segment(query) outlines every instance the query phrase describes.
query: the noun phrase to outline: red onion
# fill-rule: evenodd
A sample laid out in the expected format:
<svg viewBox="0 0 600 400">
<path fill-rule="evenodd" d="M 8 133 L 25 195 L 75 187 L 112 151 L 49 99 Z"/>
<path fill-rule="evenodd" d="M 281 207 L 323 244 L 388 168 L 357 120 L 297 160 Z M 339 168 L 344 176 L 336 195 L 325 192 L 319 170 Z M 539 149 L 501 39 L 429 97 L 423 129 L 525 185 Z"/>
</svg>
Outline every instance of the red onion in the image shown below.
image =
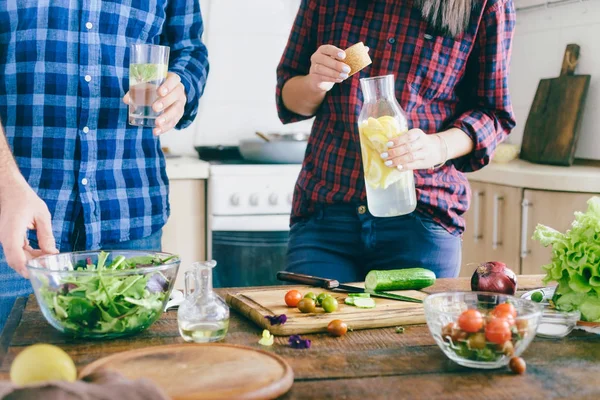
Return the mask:
<svg viewBox="0 0 600 400">
<path fill-rule="evenodd" d="M 491 261 L 479 265 L 473 274 L 471 280 L 471 289 L 474 291 L 483 291 L 514 295 L 517 289 L 517 279 L 516 274 L 503 263 L 499 262 Z"/>
</svg>

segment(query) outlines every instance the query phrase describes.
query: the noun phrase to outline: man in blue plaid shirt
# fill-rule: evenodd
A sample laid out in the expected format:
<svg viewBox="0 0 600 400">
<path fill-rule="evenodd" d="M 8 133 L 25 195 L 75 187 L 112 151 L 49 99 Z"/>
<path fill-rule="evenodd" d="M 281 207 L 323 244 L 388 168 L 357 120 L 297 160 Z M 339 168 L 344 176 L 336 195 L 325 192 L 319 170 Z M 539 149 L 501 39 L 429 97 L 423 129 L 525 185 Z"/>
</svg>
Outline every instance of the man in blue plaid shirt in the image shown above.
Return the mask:
<svg viewBox="0 0 600 400">
<path fill-rule="evenodd" d="M 17 274 L 26 275 L 25 260 L 36 255 L 87 249 L 160 249 L 161 230 L 169 215 L 168 182 L 158 136 L 172 128 L 185 128 L 194 120 L 208 73 L 207 51 L 200 39 L 203 27 L 198 0 L 94 0 L 82 1 L 54 0 L 0 1 L 0 119 L 5 129 L 0 136 L 0 331 L 4 324 L 16 297 L 30 294 L 30 283 Z M 152 105 L 155 111 L 165 110 L 154 129 L 130 126 L 127 121 L 129 46 L 134 43 L 162 44 L 170 47 L 169 75 L 159 90 L 159 99 Z"/>
</svg>

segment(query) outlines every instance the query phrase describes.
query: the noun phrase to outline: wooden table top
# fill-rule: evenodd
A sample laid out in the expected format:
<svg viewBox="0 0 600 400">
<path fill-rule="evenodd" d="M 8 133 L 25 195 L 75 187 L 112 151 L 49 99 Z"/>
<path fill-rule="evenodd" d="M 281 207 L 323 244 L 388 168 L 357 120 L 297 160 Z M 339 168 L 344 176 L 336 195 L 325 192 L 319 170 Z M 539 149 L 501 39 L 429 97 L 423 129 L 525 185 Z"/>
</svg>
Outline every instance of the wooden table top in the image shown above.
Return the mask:
<svg viewBox="0 0 600 400">
<path fill-rule="evenodd" d="M 404 334 L 396 334 L 394 328 L 354 331 L 341 338 L 334 338 L 324 334 L 302 335 L 312 340 L 312 347 L 307 350 L 294 350 L 287 345 L 287 337 L 276 337 L 273 347 L 263 347 L 258 344 L 261 329 L 232 311 L 229 332 L 224 342 L 255 347 L 275 352 L 286 359 L 294 369 L 295 383 L 284 399 L 380 399 L 402 398 L 453 399 L 473 398 L 484 399 L 600 399 L 600 386 L 597 382 L 600 375 L 600 336 L 576 330 L 565 339 L 544 339 L 536 337 L 523 356 L 527 363 L 527 374 L 520 376 L 510 373 L 508 368 L 496 370 L 477 370 L 461 367 L 449 360 L 436 345 L 426 325 L 407 326 Z M 17 302 L 0 340 L 0 379 L 7 379 L 12 360 L 23 347 L 42 342 L 58 345 L 70 354 L 79 368 L 106 355 L 137 348 L 183 342 L 178 333 L 176 311 L 168 312 L 148 330 L 133 337 L 108 341 L 75 341 L 60 334 L 45 321 L 34 299 L 21 298 Z M 469 281 L 465 278 L 441 279 L 425 291 L 432 293 L 453 290 L 469 290 Z M 541 287 L 541 275 L 519 277 L 519 290 L 528 290 Z M 224 294 L 227 288 L 219 291 Z"/>
</svg>

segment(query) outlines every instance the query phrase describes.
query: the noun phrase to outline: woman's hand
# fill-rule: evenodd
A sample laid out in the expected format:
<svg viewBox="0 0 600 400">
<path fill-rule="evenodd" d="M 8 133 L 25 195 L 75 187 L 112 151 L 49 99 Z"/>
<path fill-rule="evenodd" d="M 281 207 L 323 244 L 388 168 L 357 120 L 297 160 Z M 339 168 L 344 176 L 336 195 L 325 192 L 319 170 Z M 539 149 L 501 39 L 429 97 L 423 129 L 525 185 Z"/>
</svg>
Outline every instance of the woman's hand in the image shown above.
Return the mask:
<svg viewBox="0 0 600 400">
<path fill-rule="evenodd" d="M 335 83 L 339 83 L 348 78 L 348 73 L 352 70 L 349 66 L 340 61 L 345 59 L 346 55 L 344 51 L 332 45 L 321 45 L 311 57 L 311 65 L 308 76 L 311 89 L 315 91 L 329 91 Z"/>
<path fill-rule="evenodd" d="M 166 132 L 175 127 L 183 116 L 187 98 L 184 87 L 178 74 L 169 72 L 165 81 L 158 89 L 158 93 L 159 97 L 152 106 L 155 112 L 165 111 L 156 119 L 156 126 L 153 131 L 154 135 L 159 135 Z M 129 91 L 123 98 L 124 104 L 129 104 L 130 100 Z"/>
<path fill-rule="evenodd" d="M 412 129 L 405 134 L 393 139 L 388 142 L 388 150 L 380 155 L 388 166 L 404 170 L 428 169 L 447 161 L 448 150 L 445 142 L 439 134 L 425 134 L 421 129 Z"/>
</svg>

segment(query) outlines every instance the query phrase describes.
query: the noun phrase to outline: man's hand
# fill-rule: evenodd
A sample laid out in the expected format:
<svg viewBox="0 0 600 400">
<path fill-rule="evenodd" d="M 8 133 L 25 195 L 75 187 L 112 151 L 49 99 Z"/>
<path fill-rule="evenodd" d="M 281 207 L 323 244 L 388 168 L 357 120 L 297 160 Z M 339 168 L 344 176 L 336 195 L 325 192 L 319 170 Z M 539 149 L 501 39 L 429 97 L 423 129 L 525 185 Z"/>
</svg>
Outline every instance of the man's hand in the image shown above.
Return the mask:
<svg viewBox="0 0 600 400">
<path fill-rule="evenodd" d="M 183 116 L 187 98 L 184 87 L 178 74 L 169 71 L 166 81 L 157 89 L 159 97 L 152 106 L 153 110 L 157 112 L 165 111 L 156 119 L 156 126 L 152 132 L 157 136 L 174 128 Z M 124 104 L 129 104 L 130 100 L 129 91 L 123 98 Z"/>
<path fill-rule="evenodd" d="M 24 277 L 28 277 L 26 266 L 27 260 L 45 254 L 54 254 L 58 253 L 52 231 L 51 216 L 46 205 L 27 184 L 23 182 L 4 187 L 0 195 L 0 243 L 3 248 L 8 265 Z M 28 229 L 36 230 L 40 250 L 35 250 L 30 246 L 26 236 Z"/>
</svg>

